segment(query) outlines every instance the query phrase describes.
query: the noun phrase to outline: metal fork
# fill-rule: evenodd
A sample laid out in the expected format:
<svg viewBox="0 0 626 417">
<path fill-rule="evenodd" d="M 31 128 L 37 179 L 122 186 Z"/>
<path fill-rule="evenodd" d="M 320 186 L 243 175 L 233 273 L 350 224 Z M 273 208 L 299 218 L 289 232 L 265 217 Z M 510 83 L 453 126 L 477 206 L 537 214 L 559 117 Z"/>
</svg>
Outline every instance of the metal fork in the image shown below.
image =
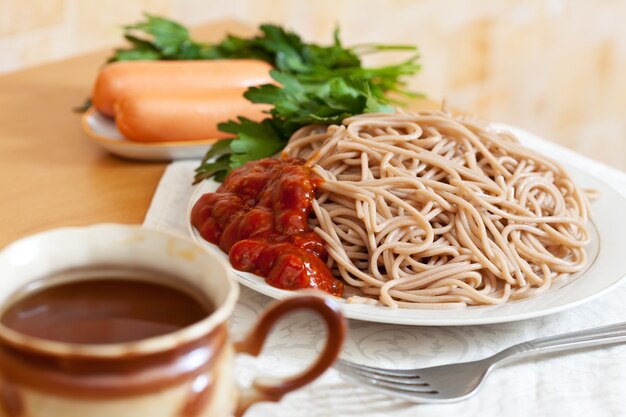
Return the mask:
<svg viewBox="0 0 626 417">
<path fill-rule="evenodd" d="M 570 350 L 626 342 L 626 322 L 527 341 L 510 347 L 482 360 L 417 369 L 393 370 L 361 365 L 339 359 L 334 366 L 346 379 L 369 386 L 397 397 L 419 403 L 449 403 L 466 399 L 475 394 L 488 374 L 499 365 L 525 356 L 565 351 Z"/>
</svg>

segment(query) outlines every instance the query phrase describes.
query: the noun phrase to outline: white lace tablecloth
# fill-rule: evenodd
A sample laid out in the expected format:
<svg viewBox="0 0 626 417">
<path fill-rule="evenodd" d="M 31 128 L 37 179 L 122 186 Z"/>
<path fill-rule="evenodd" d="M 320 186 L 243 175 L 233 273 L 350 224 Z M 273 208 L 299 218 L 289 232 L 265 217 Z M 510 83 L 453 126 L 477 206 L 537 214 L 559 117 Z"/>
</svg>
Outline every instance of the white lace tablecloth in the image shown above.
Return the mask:
<svg viewBox="0 0 626 417">
<path fill-rule="evenodd" d="M 286 396 L 280 403 L 265 403 L 256 405 L 248 411 L 246 417 L 300 417 L 351 416 L 368 417 L 392 415 L 396 417 L 472 416 L 489 417 L 567 416 L 572 417 L 607 416 L 626 416 L 626 343 L 610 347 L 583 351 L 563 356 L 535 357 L 513 363 L 494 372 L 476 396 L 464 402 L 446 405 L 417 405 L 390 397 L 343 381 L 332 369 L 311 385 Z M 482 358 L 513 344 L 538 337 L 614 323 L 626 320 L 626 284 L 610 293 L 584 305 L 558 314 L 526 321 L 491 325 L 460 327 L 414 327 L 350 321 L 349 334 L 341 357 L 354 361 L 386 367 L 423 367 Z M 244 357 L 237 362 L 241 379 L 250 380 L 255 373 L 286 375 L 307 365 L 321 348 L 325 337 L 324 325 L 315 318 L 305 314 L 298 314 L 280 322 L 259 359 Z M 191 181 L 197 161 L 173 162 L 164 173 L 144 222 L 146 226 L 186 233 L 186 208 L 192 192 Z M 543 140 L 531 140 L 530 146 L 549 155 L 563 159 L 598 177 L 626 196 L 626 174 Z M 241 337 L 271 300 L 242 286 L 241 296 L 230 323 L 234 338 Z M 623 253 L 626 259 L 626 242 Z"/>
</svg>

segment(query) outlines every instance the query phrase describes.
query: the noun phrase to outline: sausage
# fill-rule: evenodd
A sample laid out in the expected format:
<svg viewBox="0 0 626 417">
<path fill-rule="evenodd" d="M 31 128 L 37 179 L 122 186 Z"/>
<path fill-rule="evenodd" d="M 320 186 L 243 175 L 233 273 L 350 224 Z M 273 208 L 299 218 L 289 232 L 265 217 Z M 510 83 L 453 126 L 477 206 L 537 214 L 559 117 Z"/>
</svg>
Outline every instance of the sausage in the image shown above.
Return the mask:
<svg viewBox="0 0 626 417">
<path fill-rule="evenodd" d="M 268 105 L 251 103 L 242 96 L 243 89 L 231 89 L 227 90 L 214 90 L 209 93 L 161 92 L 151 92 L 133 93 L 123 96 L 115 103 L 115 119 L 118 130 L 129 140 L 145 142 L 178 141 L 223 138 L 232 136 L 218 130 L 218 124 L 240 116 L 246 117 L 252 120 L 259 121 L 265 117 L 264 112 L 272 108 Z"/>
<path fill-rule="evenodd" d="M 114 104 L 121 96 L 133 92 L 163 91 L 186 92 L 207 92 L 214 89 L 241 88 L 273 82 L 269 74 L 272 67 L 268 64 L 262 61 L 248 59 L 234 59 L 232 60 L 217 60 L 187 61 L 183 60 L 171 61 L 125 61 L 117 62 L 107 65 L 99 74 L 96 80 L 92 94 L 92 101 L 95 108 L 102 113 L 108 116 L 114 117 Z"/>
</svg>

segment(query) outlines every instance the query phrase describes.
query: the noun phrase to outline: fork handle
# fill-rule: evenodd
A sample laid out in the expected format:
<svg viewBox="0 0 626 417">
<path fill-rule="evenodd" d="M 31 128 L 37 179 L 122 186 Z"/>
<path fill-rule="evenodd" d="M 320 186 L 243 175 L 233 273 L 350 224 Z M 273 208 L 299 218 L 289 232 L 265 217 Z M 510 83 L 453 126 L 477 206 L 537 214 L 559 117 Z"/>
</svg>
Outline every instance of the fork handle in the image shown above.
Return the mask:
<svg viewBox="0 0 626 417">
<path fill-rule="evenodd" d="M 510 347 L 500 352 L 492 357 L 494 363 L 507 359 L 511 359 L 534 354 L 541 354 L 611 344 L 626 342 L 626 322 L 616 324 L 572 332 L 559 335 L 540 338 L 518 344 Z"/>
</svg>

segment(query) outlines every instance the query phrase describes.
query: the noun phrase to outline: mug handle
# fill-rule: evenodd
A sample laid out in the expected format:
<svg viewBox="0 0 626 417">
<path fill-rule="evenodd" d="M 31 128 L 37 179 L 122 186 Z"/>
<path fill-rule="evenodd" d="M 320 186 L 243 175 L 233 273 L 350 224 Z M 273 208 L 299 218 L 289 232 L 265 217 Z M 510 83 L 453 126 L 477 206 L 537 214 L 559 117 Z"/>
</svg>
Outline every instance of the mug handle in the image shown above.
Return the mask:
<svg viewBox="0 0 626 417">
<path fill-rule="evenodd" d="M 254 356 L 258 356 L 270 331 L 275 323 L 284 316 L 296 310 L 311 310 L 318 314 L 325 322 L 328 330 L 326 343 L 324 349 L 313 364 L 303 371 L 290 377 L 281 378 L 267 377 L 257 377 L 254 381 L 251 388 L 242 392 L 238 401 L 235 416 L 240 416 L 252 405 L 258 402 L 268 401 L 273 402 L 279 401 L 286 393 L 298 389 L 319 377 L 325 370 L 331 366 L 339 354 L 345 337 L 347 325 L 337 303 L 328 297 L 309 295 L 291 297 L 276 303 L 264 311 L 254 326 L 243 340 L 234 344 L 236 353 L 246 353 Z"/>
</svg>

